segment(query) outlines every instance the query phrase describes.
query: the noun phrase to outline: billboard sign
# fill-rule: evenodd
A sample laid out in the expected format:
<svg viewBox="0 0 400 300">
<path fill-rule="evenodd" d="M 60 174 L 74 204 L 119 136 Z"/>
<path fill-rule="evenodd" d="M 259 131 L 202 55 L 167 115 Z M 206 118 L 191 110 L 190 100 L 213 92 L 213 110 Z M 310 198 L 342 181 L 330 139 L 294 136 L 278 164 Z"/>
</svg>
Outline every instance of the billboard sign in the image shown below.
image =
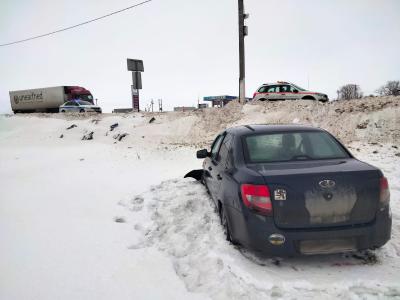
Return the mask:
<svg viewBox="0 0 400 300">
<path fill-rule="evenodd" d="M 232 100 L 238 99 L 238 97 L 234 96 L 223 95 L 221 96 L 208 96 L 203 98 L 204 101 L 208 101 L 223 100 L 231 101 Z"/>
<path fill-rule="evenodd" d="M 127 59 L 127 65 L 128 71 L 140 72 L 144 72 L 144 67 L 143 62 L 142 60 L 132 59 Z"/>
</svg>

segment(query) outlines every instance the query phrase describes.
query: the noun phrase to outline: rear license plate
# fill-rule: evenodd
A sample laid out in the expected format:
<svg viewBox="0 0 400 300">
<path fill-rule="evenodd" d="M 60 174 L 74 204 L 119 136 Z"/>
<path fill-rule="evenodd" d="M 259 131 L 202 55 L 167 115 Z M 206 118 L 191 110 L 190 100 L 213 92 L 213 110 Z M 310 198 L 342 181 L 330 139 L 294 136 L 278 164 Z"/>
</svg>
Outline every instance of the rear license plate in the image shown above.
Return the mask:
<svg viewBox="0 0 400 300">
<path fill-rule="evenodd" d="M 300 241 L 299 246 L 301 253 L 306 255 L 317 254 L 327 254 L 347 252 L 354 251 L 356 250 L 356 242 L 354 238 L 346 238 L 344 239 L 338 239 L 316 240 L 308 240 Z"/>
</svg>

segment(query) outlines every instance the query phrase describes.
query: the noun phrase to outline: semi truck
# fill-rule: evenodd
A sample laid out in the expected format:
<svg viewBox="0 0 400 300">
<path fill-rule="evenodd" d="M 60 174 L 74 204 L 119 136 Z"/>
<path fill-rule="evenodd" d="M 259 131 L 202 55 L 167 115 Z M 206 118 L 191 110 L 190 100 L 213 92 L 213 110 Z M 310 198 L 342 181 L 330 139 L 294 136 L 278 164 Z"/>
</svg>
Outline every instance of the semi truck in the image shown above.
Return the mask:
<svg viewBox="0 0 400 300">
<path fill-rule="evenodd" d="M 58 86 L 54 87 L 50 87 L 33 89 L 13 91 L 9 91 L 11 106 L 14 113 L 48 112 L 59 112 L 59 106 L 68 101 L 80 99 L 81 100 L 87 101 L 93 104 L 93 97 L 90 91 L 80 86 Z"/>
</svg>

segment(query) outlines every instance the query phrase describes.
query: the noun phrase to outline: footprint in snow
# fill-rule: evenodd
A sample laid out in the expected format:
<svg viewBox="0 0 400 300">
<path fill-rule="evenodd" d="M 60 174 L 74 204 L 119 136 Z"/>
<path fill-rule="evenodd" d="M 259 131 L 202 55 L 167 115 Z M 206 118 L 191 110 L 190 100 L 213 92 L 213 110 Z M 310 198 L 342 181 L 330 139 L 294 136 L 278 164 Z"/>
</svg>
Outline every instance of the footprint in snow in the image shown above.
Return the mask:
<svg viewBox="0 0 400 300">
<path fill-rule="evenodd" d="M 139 211 L 143 209 L 144 198 L 141 196 L 136 196 L 135 198 L 131 200 L 130 210 L 131 209 L 133 211 Z"/>
</svg>

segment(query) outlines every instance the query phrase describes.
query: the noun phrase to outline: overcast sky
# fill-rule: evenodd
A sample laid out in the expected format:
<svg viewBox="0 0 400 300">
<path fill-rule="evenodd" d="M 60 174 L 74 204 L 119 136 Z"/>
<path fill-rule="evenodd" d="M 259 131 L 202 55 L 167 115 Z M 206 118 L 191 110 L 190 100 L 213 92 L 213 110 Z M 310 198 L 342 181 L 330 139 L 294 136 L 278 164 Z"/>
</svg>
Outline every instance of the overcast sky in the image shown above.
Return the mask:
<svg viewBox="0 0 400 300">
<path fill-rule="evenodd" d="M 131 75 L 126 68 L 126 58 L 144 59 L 143 89 L 141 93 L 141 109 L 152 99 L 163 99 L 165 109 L 171 109 L 175 106 L 190 106 L 196 104 L 198 98 L 213 95 L 238 95 L 238 79 L 237 0 L 154 0 L 150 3 L 94 23 L 48 37 L 20 44 L 0 48 L 0 113 L 11 112 L 8 91 L 13 90 L 65 85 L 79 85 L 89 89 L 106 112 L 116 107 L 131 107 L 130 95 Z M 249 98 L 260 84 L 280 80 L 287 80 L 306 88 L 326 93 L 332 98 L 336 97 L 337 88 L 347 83 L 358 83 L 365 94 L 372 93 L 388 80 L 400 80 L 400 0 L 313 0 L 245 0 L 246 11 L 251 15 L 247 22 L 250 34 L 246 39 L 246 94 Z M 44 33 L 85 21 L 134 4 L 141 1 L 123 0 L 106 1 L 92 0 L 0 0 L 0 44 Z"/>
</svg>

